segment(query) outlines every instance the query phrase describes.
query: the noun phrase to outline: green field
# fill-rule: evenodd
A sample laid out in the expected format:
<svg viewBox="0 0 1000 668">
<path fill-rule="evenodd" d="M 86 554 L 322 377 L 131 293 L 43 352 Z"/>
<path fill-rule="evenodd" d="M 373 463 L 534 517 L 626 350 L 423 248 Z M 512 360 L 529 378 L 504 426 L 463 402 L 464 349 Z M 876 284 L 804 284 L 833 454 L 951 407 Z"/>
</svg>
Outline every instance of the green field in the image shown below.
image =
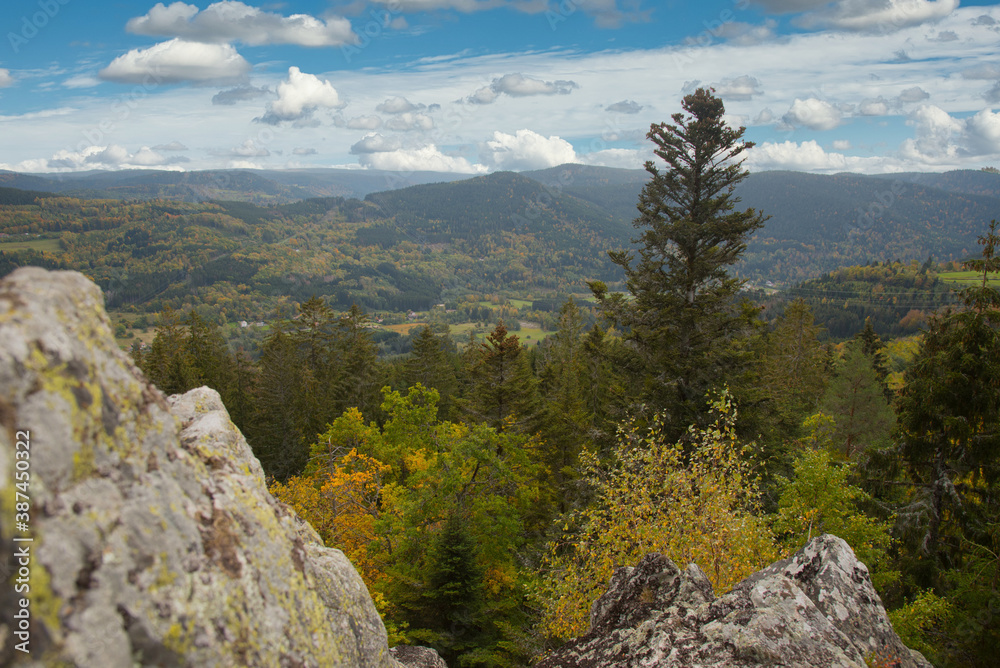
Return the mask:
<svg viewBox="0 0 1000 668">
<path fill-rule="evenodd" d="M 29 249 L 38 251 L 57 252 L 61 250 L 60 239 L 48 238 L 46 239 L 39 239 L 24 241 L 20 241 L 0 242 L 0 251 L 9 250 L 25 250 Z"/>
<path fill-rule="evenodd" d="M 981 272 L 969 271 L 957 271 L 955 272 L 947 272 L 938 274 L 939 279 L 946 282 L 968 285 L 977 284 L 981 282 L 982 276 Z M 996 287 L 1000 287 L 1000 276 L 996 275 L 992 275 L 989 279 L 989 285 Z"/>
</svg>

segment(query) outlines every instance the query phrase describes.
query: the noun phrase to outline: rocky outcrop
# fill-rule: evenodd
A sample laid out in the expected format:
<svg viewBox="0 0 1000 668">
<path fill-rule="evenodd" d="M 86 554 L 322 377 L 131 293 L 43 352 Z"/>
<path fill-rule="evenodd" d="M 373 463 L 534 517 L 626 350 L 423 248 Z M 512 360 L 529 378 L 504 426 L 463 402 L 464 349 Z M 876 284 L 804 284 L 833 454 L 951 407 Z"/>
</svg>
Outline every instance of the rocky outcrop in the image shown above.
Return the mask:
<svg viewBox="0 0 1000 668">
<path fill-rule="evenodd" d="M 636 567 L 617 569 L 606 593 L 592 605 L 589 632 L 552 653 L 536 668 L 670 667 L 685 668 L 711 667 L 716 668 L 760 666 L 865 668 L 867 664 L 900 668 L 931 668 L 922 655 L 906 648 L 892 628 L 864 564 L 858 561 L 848 544 L 835 536 L 825 535 L 814 539 L 789 559 L 774 564 L 737 584 L 731 591 L 716 599 L 706 575 L 693 564 L 682 570 L 659 553 L 645 556 Z"/>
<path fill-rule="evenodd" d="M 114 341 L 99 288 L 78 273 L 20 269 L 0 282 L 0 576 L 0 664 L 95 666 L 307 666 L 386 667 L 399 665 L 388 651 L 385 629 L 359 576 L 341 551 L 324 547 L 314 531 L 268 492 L 260 466 L 214 391 L 203 388 L 169 400 L 148 383 Z M 20 594 L 12 586 L 22 572 L 14 553 L 29 549 L 30 655 L 16 650 Z M 15 462 L 28 461 L 29 531 L 15 525 Z"/>
</svg>

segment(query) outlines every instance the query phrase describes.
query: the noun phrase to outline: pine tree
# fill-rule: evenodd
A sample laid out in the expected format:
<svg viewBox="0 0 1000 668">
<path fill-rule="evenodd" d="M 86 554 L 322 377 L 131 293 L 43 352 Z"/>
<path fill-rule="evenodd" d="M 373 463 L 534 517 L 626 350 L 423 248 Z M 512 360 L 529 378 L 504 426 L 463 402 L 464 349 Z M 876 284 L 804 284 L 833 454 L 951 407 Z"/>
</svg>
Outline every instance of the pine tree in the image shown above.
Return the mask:
<svg viewBox="0 0 1000 668">
<path fill-rule="evenodd" d="M 168 395 L 182 393 L 197 386 L 197 372 L 192 366 L 185 345 L 186 335 L 178 314 L 167 306 L 161 313 L 156 334 L 149 351 L 144 357 L 142 369 L 149 379 L 162 391 Z"/>
<path fill-rule="evenodd" d="M 888 401 L 892 399 L 892 393 L 887 384 L 888 372 L 888 363 L 884 344 L 872 325 L 870 317 L 866 317 L 864 329 L 856 335 L 854 339 L 861 342 L 861 349 L 869 359 Z"/>
<path fill-rule="evenodd" d="M 434 333 L 430 326 L 424 326 L 412 340 L 412 356 L 406 360 L 403 370 L 403 382 L 407 388 L 419 383 L 428 388 L 436 389 L 440 395 L 439 414 L 442 420 L 450 420 L 454 418 L 455 406 L 454 400 L 458 389 L 458 383 L 454 364 L 450 358 L 450 351 L 453 345 L 447 333 L 440 337 Z"/>
<path fill-rule="evenodd" d="M 739 343 L 757 312 L 742 306 L 737 295 L 744 282 L 726 273 L 745 250 L 748 236 L 763 225 L 765 218 L 754 210 L 737 211 L 734 187 L 749 174 L 742 167 L 742 154 L 754 144 L 742 140 L 745 128 L 734 129 L 725 125 L 723 102 L 708 90 L 700 89 L 682 100 L 683 113 L 673 115 L 674 124 L 653 124 L 647 136 L 655 145 L 654 154 L 668 164 L 663 172 L 650 160 L 645 166 L 651 177 L 638 199 L 639 216 L 633 223 L 641 232 L 638 262 L 628 251 L 611 252 L 612 260 L 624 269 L 631 301 L 621 294 L 609 295 L 603 283 L 595 282 L 591 286 L 606 316 L 622 328 L 639 353 L 637 375 L 646 381 L 641 397 L 670 412 L 670 429 L 680 435 L 701 411 L 705 392 L 732 377 L 742 364 Z"/>
<path fill-rule="evenodd" d="M 478 343 L 471 353 L 471 365 L 472 387 L 470 395 L 465 405 L 466 411 L 474 421 L 484 423 L 497 430 L 531 431 L 537 411 L 537 392 L 535 382 L 517 336 L 509 334 L 501 320 L 488 337 L 485 343 Z"/>
<path fill-rule="evenodd" d="M 834 419 L 834 446 L 846 457 L 851 459 L 870 447 L 882 447 L 889 440 L 894 421 L 894 415 L 883 394 L 883 389 L 869 358 L 864 352 L 861 342 L 856 341 L 848 345 L 844 356 L 821 402 L 822 411 Z"/>
</svg>

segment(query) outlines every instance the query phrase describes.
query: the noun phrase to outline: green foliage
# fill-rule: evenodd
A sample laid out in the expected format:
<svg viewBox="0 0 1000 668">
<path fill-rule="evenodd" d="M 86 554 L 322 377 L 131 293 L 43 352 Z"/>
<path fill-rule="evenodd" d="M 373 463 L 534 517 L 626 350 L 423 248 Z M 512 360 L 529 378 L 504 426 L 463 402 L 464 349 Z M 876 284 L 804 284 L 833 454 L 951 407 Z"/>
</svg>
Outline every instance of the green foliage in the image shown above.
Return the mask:
<svg viewBox="0 0 1000 668">
<path fill-rule="evenodd" d="M 927 590 L 919 592 L 914 599 L 902 608 L 888 612 L 892 626 L 906 646 L 920 652 L 933 661 L 939 653 L 942 639 L 941 631 L 951 619 L 953 612 L 953 606 L 949 601 L 936 595 L 931 591 Z"/>
<path fill-rule="evenodd" d="M 791 552 L 800 548 L 813 537 L 826 533 L 833 534 L 845 540 L 852 548 L 860 561 L 868 566 L 877 589 L 881 590 L 899 578 L 899 573 L 888 571 L 888 551 L 891 545 L 891 522 L 879 521 L 865 515 L 860 508 L 871 499 L 863 490 L 849 483 L 849 468 L 832 463 L 829 451 L 822 447 L 818 449 L 807 448 L 795 459 L 793 478 L 782 481 L 779 504 L 773 527 L 776 533 L 781 536 L 787 550 Z"/>
</svg>

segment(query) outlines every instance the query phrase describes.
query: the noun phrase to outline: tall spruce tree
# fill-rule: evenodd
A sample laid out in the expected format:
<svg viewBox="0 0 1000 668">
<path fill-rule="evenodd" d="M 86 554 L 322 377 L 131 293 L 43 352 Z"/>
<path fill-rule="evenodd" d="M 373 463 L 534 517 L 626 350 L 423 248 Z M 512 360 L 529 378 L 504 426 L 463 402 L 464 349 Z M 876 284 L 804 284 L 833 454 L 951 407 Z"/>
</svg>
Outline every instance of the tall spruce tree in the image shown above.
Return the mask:
<svg viewBox="0 0 1000 668">
<path fill-rule="evenodd" d="M 748 236 L 763 225 L 766 218 L 752 209 L 738 211 L 734 187 L 749 174 L 742 166 L 744 152 L 754 144 L 742 140 L 745 128 L 733 129 L 724 122 L 724 103 L 709 90 L 699 89 L 682 100 L 683 113 L 673 114 L 674 124 L 653 124 L 647 136 L 655 145 L 654 154 L 667 164 L 663 171 L 650 160 L 644 165 L 651 177 L 641 193 L 634 226 L 642 231 L 638 260 L 628 251 L 611 252 L 611 259 L 624 269 L 631 300 L 620 294 L 608 294 L 606 286 L 596 281 L 591 286 L 607 317 L 623 329 L 638 353 L 634 361 L 644 381 L 640 398 L 668 412 L 670 426 L 678 435 L 701 414 L 706 391 L 732 377 L 742 360 L 740 341 L 757 313 L 741 303 L 737 296 L 744 282 L 726 273 L 745 249 Z"/>
</svg>

